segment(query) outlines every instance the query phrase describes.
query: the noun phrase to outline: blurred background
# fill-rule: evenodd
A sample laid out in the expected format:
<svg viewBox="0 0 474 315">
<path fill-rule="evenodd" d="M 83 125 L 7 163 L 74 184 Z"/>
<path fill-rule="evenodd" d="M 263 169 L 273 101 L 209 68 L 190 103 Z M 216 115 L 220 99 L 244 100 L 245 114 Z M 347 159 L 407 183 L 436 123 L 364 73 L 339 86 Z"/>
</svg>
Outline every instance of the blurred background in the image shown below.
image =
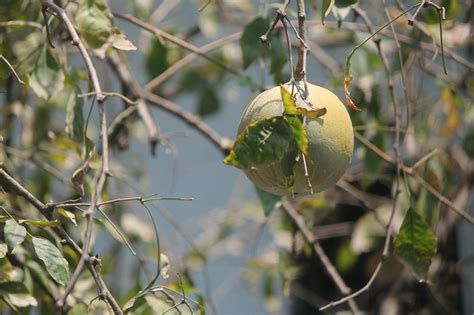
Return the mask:
<svg viewBox="0 0 474 315">
<path fill-rule="evenodd" d="M 161 252 L 169 261 L 169 275 L 160 277 L 156 285 L 178 291 L 204 305 L 208 314 L 319 314 L 318 308 L 342 297 L 311 248 L 284 213 L 276 210 L 266 216 L 251 184 L 240 170 L 223 164 L 224 155 L 216 146 L 177 116 L 150 104 L 149 110 L 160 131 L 160 142 L 152 154 L 148 128 L 135 113 L 118 123 L 110 135 L 112 176 L 108 181 L 103 200 L 130 196 L 189 197 L 194 199 L 147 202 L 159 235 Z M 412 26 L 408 25 L 409 14 L 393 23 L 401 46 L 398 50 L 389 27 L 377 37 L 390 65 L 396 100 L 401 113 L 401 158 L 408 167 L 417 163 L 418 174 L 459 207 L 474 216 L 473 163 L 474 153 L 473 4 L 469 1 L 442 0 L 438 3 L 447 9 L 442 31 L 447 76 L 444 72 L 440 48 L 439 21 L 435 10 L 423 9 Z M 284 32 L 279 27 L 271 34 L 271 48 L 263 47 L 257 39 L 266 31 L 281 3 L 273 1 L 227 0 L 197 1 L 189 0 L 124 0 L 108 2 L 112 13 L 130 14 L 198 47 L 227 38 L 207 53 L 236 72 L 232 73 L 198 56 L 152 90 L 197 117 L 223 137 L 235 139 L 240 117 L 246 105 L 262 90 L 290 80 Z M 420 281 L 393 255 L 389 255 L 370 290 L 356 299 L 361 309 L 376 314 L 470 314 L 474 312 L 473 226 L 462 220 L 415 179 L 403 173 L 394 220 L 394 231 L 398 231 L 407 210 L 414 207 L 437 236 L 438 248 L 428 272 L 428 281 Z M 396 169 L 361 141 L 356 141 L 353 162 L 338 186 L 318 195 L 296 199 L 295 205 L 352 291 L 365 286 L 380 260 L 395 189 Z M 64 129 L 68 106 L 62 93 L 44 101 L 16 85 L 5 64 L 1 64 L 1 106 L 2 164 L 20 177 L 40 200 L 65 200 L 79 197 L 69 179 L 80 163 L 80 143 L 72 144 Z M 323 26 L 320 19 L 324 1 L 306 1 L 309 39 L 308 82 L 328 88 L 344 100 L 344 63 L 352 48 L 372 33 L 361 16 L 365 15 L 376 28 L 415 3 L 411 1 L 368 2 L 362 1 L 336 1 Z M 123 305 L 154 276 L 157 252 L 154 227 L 146 209 L 137 201 L 101 207 L 139 254 L 134 257 L 108 219 L 97 215 L 93 252 L 101 257 L 103 277 Z M 386 77 L 377 46 L 371 40 L 353 55 L 351 97 L 363 112 L 349 111 L 355 131 L 382 151 L 393 157 L 395 120 Z M 104 50 L 105 57 L 94 59 L 104 91 L 117 91 L 128 96 L 130 92 L 118 76 L 108 56 L 116 53 L 141 87 L 187 56 L 189 51 L 116 15 L 113 22 L 138 50 L 113 52 Z M 34 49 L 30 47 L 31 58 L 21 44 L 36 48 L 47 44 L 43 33 L 1 25 L 2 52 L 25 78 L 35 67 Z M 84 94 L 88 89 L 82 60 L 73 47 L 64 45 L 66 36 L 57 22 L 51 26 L 62 45 L 54 52 Z M 42 23 L 38 2 L 8 0 L 0 11 L 0 21 L 33 20 Z M 159 314 L 173 305 L 158 293 L 141 301 L 132 314 Z M 92 279 L 84 274 L 72 295 L 76 304 L 86 305 L 97 295 Z M 113 96 L 105 102 L 109 119 L 113 122 L 130 105 Z M 42 302 L 38 306 L 24 309 L 24 313 L 49 314 L 51 305 L 41 289 L 34 287 L 34 297 Z M 34 216 L 3 191 L 1 205 L 20 217 Z M 88 125 L 88 136 L 99 148 L 97 113 L 93 108 Z M 67 230 L 79 240 L 85 223 L 79 211 L 75 212 L 78 228 L 68 223 Z M 345 303 L 329 310 L 328 313 L 349 313 Z M 84 98 L 83 114 L 86 118 L 94 99 Z M 107 312 L 103 303 L 92 303 L 92 313 Z M 64 248 L 64 256 L 73 267 L 78 258 Z M 296 20 L 296 4 L 291 1 L 286 14 Z M 85 190 L 90 192 L 94 171 L 85 178 Z M 166 314 L 187 314 L 188 310 L 182 305 Z M 91 168 L 97 170 L 99 158 L 92 159 Z M 20 266 L 8 255 L 12 270 Z M 21 261 L 34 258 L 20 251 Z M 296 59 L 297 38 L 291 34 Z M 76 3 L 67 3 L 73 15 Z M 2 305 L 0 311 L 8 315 L 7 306 Z"/>
</svg>

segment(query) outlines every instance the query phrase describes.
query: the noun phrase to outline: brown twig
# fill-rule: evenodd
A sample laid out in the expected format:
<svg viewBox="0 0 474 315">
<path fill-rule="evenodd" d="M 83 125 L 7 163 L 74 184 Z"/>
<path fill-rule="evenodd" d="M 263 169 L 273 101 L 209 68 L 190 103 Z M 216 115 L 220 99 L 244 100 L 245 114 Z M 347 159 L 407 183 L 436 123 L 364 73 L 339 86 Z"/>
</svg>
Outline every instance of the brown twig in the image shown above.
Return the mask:
<svg viewBox="0 0 474 315">
<path fill-rule="evenodd" d="M 95 91 L 97 100 L 99 105 L 100 129 L 100 136 L 102 144 L 102 158 L 99 175 L 92 194 L 90 207 L 84 213 L 87 221 L 85 234 L 85 238 L 82 250 L 82 254 L 74 272 L 71 277 L 69 282 L 63 294 L 56 304 L 61 309 L 63 308 L 67 297 L 72 291 L 85 265 L 90 248 L 91 242 L 94 216 L 96 209 L 96 205 L 99 199 L 105 184 L 107 176 L 110 176 L 108 141 L 107 122 L 104 104 L 105 97 L 102 93 L 101 87 L 96 71 L 89 54 L 65 10 L 54 3 L 53 0 L 41 0 L 42 10 L 50 10 L 56 14 L 65 25 L 72 39 L 72 44 L 77 47 L 84 61 Z"/>
<path fill-rule="evenodd" d="M 391 72 L 387 57 L 385 55 L 381 47 L 381 41 L 379 38 L 374 39 L 379 56 L 382 62 L 387 80 L 387 83 L 395 118 L 395 142 L 393 148 L 395 157 L 396 177 L 395 192 L 393 197 L 392 206 L 389 219 L 387 224 L 387 228 L 382 255 L 378 264 L 366 285 L 357 291 L 337 301 L 328 304 L 319 309 L 322 311 L 334 306 L 338 305 L 352 298 L 356 297 L 369 289 L 377 277 L 389 253 L 389 248 L 392 231 L 392 225 L 395 212 L 397 208 L 397 203 L 400 192 L 401 174 L 401 170 L 403 166 L 399 149 L 400 143 L 400 115 L 397 104 L 395 99 L 394 88 Z M 372 35 L 376 32 L 370 20 L 365 12 L 358 6 L 354 6 L 353 9 L 363 20 Z"/>
<path fill-rule="evenodd" d="M 144 86 L 144 90 L 150 92 L 154 90 L 160 86 L 169 79 L 175 74 L 199 56 L 199 55 L 193 52 L 179 60 L 173 64 L 163 72 L 149 82 Z M 230 42 L 240 39 L 242 32 L 237 32 L 217 40 L 213 42 L 203 46 L 198 49 L 205 54 L 209 52 Z"/>
<path fill-rule="evenodd" d="M 120 98 L 121 99 L 126 103 L 129 105 L 138 105 L 136 101 L 134 101 L 123 95 L 119 93 L 115 92 L 102 92 L 100 93 L 104 96 L 104 100 L 111 96 L 115 96 Z M 87 93 L 79 94 L 78 97 L 85 97 L 90 96 L 97 95 L 97 92 L 89 92 Z"/>
<path fill-rule="evenodd" d="M 15 77 L 18 82 L 19 83 L 23 85 L 25 84 L 24 81 L 22 81 L 14 68 L 6 58 L 1 54 L 0 55 L 0 59 L 2 59 L 10 69 L 12 73 L 13 73 Z"/>
<path fill-rule="evenodd" d="M 366 25 L 360 23 L 348 22 L 344 22 L 341 27 L 338 27 L 337 22 L 325 21 L 324 26 L 331 29 L 341 29 L 339 28 L 350 30 L 362 30 L 366 29 Z M 460 55 L 451 50 L 447 48 L 444 48 L 444 54 L 461 65 L 465 67 L 471 71 L 474 71 L 474 64 Z M 432 52 L 441 52 L 441 48 L 434 46 L 430 43 L 426 42 L 417 43 L 421 49 Z M 403 43 L 408 44 L 413 44 L 415 40 L 409 36 L 397 33 L 398 40 Z M 377 34 L 393 39 L 393 35 L 391 31 L 387 30 L 382 30 Z M 307 25 L 318 26 L 322 25 L 320 21 L 310 20 L 312 21 L 307 21 Z"/>
<path fill-rule="evenodd" d="M 171 101 L 155 94 L 150 93 L 141 89 L 141 87 L 137 84 L 126 66 L 120 61 L 116 55 L 110 55 L 108 60 L 117 73 L 120 81 L 131 89 L 131 92 L 135 97 L 144 99 L 148 103 L 158 107 L 168 112 L 182 120 L 194 128 L 207 138 L 213 144 L 225 155 L 227 155 L 232 145 L 232 141 L 226 138 L 221 136 L 197 116 L 194 115 L 184 110 L 179 106 Z"/>
<path fill-rule="evenodd" d="M 299 81 L 303 80 L 305 85 L 305 93 L 307 93 L 306 72 L 306 64 L 308 48 L 306 44 L 307 40 L 307 36 L 306 17 L 304 0 L 297 0 L 298 20 L 298 30 L 300 42 L 300 46 L 298 50 L 298 60 L 295 71 L 295 80 Z"/>
<path fill-rule="evenodd" d="M 282 8 L 277 9 L 275 18 L 271 25 L 265 33 L 265 34 L 261 35 L 260 38 L 261 43 L 267 45 L 268 43 L 268 38 L 273 31 L 276 27 L 279 21 L 282 21 L 283 26 L 285 26 L 284 22 L 284 18 L 287 14 L 285 12 L 289 4 L 290 0 L 285 0 L 281 7 Z"/>
<path fill-rule="evenodd" d="M 54 44 L 52 43 L 50 30 L 47 16 L 46 14 L 47 8 L 44 4 L 41 9 L 41 13 L 44 21 L 46 33 L 47 40 L 49 44 L 52 48 L 55 48 Z"/>
<path fill-rule="evenodd" d="M 98 287 L 101 296 L 111 307 L 114 313 L 119 315 L 123 314 L 119 305 L 108 289 L 100 274 L 96 269 L 96 261 L 91 258 L 87 253 L 82 252 L 81 248 L 76 243 L 61 227 L 57 226 L 52 228 L 61 239 L 64 239 L 69 246 L 78 256 L 86 258 L 85 263 L 92 275 Z M 24 198 L 49 220 L 51 219 L 50 206 L 40 201 L 2 168 L 0 168 L 0 177 L 4 179 L 8 184 L 6 187 L 13 189 L 16 193 Z"/>
<path fill-rule="evenodd" d="M 284 199 L 283 198 L 281 207 L 285 212 L 293 221 L 295 223 L 305 239 L 313 248 L 315 252 L 321 261 L 324 267 L 339 290 L 343 294 L 349 294 L 351 290 L 345 283 L 341 276 L 339 274 L 322 247 L 319 241 L 311 230 L 309 230 L 305 224 L 303 217 L 302 217 L 288 200 Z M 360 311 L 356 303 L 353 299 L 349 299 L 348 303 L 351 309 L 354 314 L 360 314 Z"/>
<path fill-rule="evenodd" d="M 199 48 L 179 38 L 161 30 L 148 23 L 141 20 L 131 15 L 127 14 L 125 15 L 117 13 L 112 13 L 116 17 L 122 19 L 131 23 L 153 34 L 159 38 L 162 38 L 180 47 L 195 53 L 200 56 L 217 65 L 223 69 L 233 74 L 238 75 L 238 71 L 228 66 L 219 60 L 202 52 Z"/>
<path fill-rule="evenodd" d="M 415 172 L 413 168 L 403 165 L 402 170 L 404 173 L 412 177 L 442 203 L 461 217 L 470 223 L 474 225 L 474 218 L 468 213 L 451 201 L 427 182 L 420 176 Z M 387 163 L 391 165 L 395 165 L 395 161 L 387 154 L 381 150 L 373 144 L 366 138 L 356 131 L 354 134 L 356 140 L 368 148 L 380 158 Z"/>
</svg>

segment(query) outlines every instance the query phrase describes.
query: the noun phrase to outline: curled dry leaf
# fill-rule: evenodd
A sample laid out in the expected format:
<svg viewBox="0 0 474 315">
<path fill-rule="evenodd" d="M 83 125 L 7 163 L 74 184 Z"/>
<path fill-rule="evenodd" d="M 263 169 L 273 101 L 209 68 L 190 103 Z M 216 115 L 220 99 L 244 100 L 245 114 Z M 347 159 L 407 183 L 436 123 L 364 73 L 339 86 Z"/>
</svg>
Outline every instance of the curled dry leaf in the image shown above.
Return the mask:
<svg viewBox="0 0 474 315">
<path fill-rule="evenodd" d="M 349 86 L 351 81 L 346 79 L 344 83 L 345 101 L 346 106 L 347 106 L 353 110 L 356 111 L 362 111 L 352 100 L 350 96 Z"/>
</svg>

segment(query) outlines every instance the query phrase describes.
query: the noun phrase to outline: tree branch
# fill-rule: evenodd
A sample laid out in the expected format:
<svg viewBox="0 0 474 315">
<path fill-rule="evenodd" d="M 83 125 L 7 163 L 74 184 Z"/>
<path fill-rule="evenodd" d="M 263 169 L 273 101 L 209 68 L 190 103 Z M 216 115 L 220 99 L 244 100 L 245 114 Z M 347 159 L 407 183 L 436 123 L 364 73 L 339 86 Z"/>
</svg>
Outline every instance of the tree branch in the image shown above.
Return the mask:
<svg viewBox="0 0 474 315">
<path fill-rule="evenodd" d="M 147 102 L 170 113 L 185 122 L 189 125 L 194 128 L 207 138 L 215 146 L 225 155 L 227 155 L 232 145 L 232 141 L 229 139 L 220 135 L 197 116 L 190 113 L 184 110 L 179 106 L 171 101 L 155 94 L 143 90 L 134 79 L 124 63 L 120 61 L 117 55 L 112 55 L 107 58 L 109 62 L 118 75 L 119 79 L 124 85 L 129 87 L 132 94 L 137 98 L 142 98 Z"/>
<path fill-rule="evenodd" d="M 88 254 L 83 252 L 77 244 L 67 233 L 62 227 L 58 226 L 52 228 L 59 237 L 65 240 L 69 247 L 80 257 L 85 257 L 85 263 L 92 275 L 100 292 L 101 297 L 110 305 L 115 315 L 119 315 L 123 314 L 119 305 L 108 289 L 100 274 L 96 269 L 97 261 L 92 259 Z M 2 168 L 0 168 L 0 177 L 8 183 L 8 186 L 1 182 L 0 183 L 3 187 L 13 188 L 17 195 L 21 196 L 27 200 L 31 204 L 50 221 L 52 217 L 50 212 L 51 206 L 40 201 Z"/>
<path fill-rule="evenodd" d="M 349 294 L 351 290 L 345 283 L 341 276 L 339 274 L 327 255 L 316 237 L 313 232 L 306 227 L 303 217 L 302 217 L 288 200 L 283 199 L 281 207 L 285 212 L 293 221 L 295 223 L 305 239 L 313 248 L 315 252 L 320 259 L 324 267 L 339 290 L 343 294 Z M 351 309 L 354 314 L 360 314 L 360 311 L 355 301 L 351 299 L 347 301 Z"/>
<path fill-rule="evenodd" d="M 65 25 L 72 39 L 72 44 L 77 47 L 84 61 L 90 78 L 95 91 L 99 109 L 100 125 L 100 135 L 102 146 L 102 158 L 99 175 L 92 194 L 90 207 L 84 214 L 87 221 L 84 244 L 82 250 L 82 254 L 80 259 L 64 293 L 57 302 L 57 306 L 61 308 L 64 306 L 67 296 L 72 292 L 86 262 L 86 258 L 90 249 L 93 225 L 93 220 L 96 209 L 96 205 L 102 192 L 108 175 L 110 175 L 108 141 L 107 122 L 104 104 L 105 97 L 102 93 L 101 87 L 96 71 L 89 54 L 67 14 L 65 10 L 54 3 L 53 0 L 41 0 L 42 10 L 49 9 L 55 13 Z"/>
</svg>

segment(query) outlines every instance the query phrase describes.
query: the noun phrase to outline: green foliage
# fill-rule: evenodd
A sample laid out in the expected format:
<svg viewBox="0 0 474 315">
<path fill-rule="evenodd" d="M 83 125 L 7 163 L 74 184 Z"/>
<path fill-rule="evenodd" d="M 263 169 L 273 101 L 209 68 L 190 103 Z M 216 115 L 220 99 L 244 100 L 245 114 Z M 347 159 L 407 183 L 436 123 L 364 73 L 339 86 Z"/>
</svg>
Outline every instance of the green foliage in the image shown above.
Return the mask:
<svg viewBox="0 0 474 315">
<path fill-rule="evenodd" d="M 302 152 L 306 155 L 308 148 L 308 141 L 305 128 L 303 124 L 299 115 L 299 112 L 292 96 L 281 84 L 280 86 L 281 96 L 284 107 L 284 116 L 288 122 L 293 136 L 298 146 Z"/>
<path fill-rule="evenodd" d="M 58 283 L 66 287 L 67 282 L 69 278 L 69 269 L 68 262 L 66 261 L 57 247 L 47 239 L 39 237 L 32 237 L 32 241 L 34 249 L 37 255 L 43 262 L 48 272 L 53 279 Z"/>
<path fill-rule="evenodd" d="M 204 117 L 216 113 L 220 108 L 220 103 L 217 87 L 220 76 L 219 74 L 211 71 L 208 66 L 206 66 L 185 72 L 180 82 L 180 90 L 188 92 L 193 92 L 196 94 L 197 98 L 196 110 L 197 114 Z"/>
<path fill-rule="evenodd" d="M 389 28 L 368 41 L 367 29 L 344 23 L 337 29 L 308 26 L 309 41 L 316 38 L 324 52 L 341 65 L 347 55 L 345 77 L 326 80 L 319 68 L 328 66 L 318 58 L 316 68 L 312 53 L 308 55 L 308 78 L 340 94 L 344 83 L 347 105 L 353 109 L 364 108 L 362 113 L 351 113 L 352 122 L 371 144 L 393 157 L 394 121 L 383 65 L 372 39 L 380 39 L 391 69 L 400 117 L 402 160 L 407 168 L 436 147 L 439 153 L 412 169 L 449 200 L 463 196 L 474 158 L 474 134 L 471 101 L 474 89 L 469 75 L 471 60 L 462 57 L 468 43 L 455 42 L 466 29 L 466 2 L 442 0 L 436 3 L 445 6 L 448 20 L 443 26 L 449 76 L 439 74 L 440 56 L 434 59 L 432 42 L 439 43 L 439 35 L 430 36 L 419 30 L 438 33 L 439 13 L 431 6 L 421 9 L 415 28 L 408 27 L 404 18 L 393 24 L 400 40 L 406 80 L 403 87 L 396 46 Z M 178 239 L 159 226 L 160 236 L 171 258 L 182 257 L 171 269 L 166 255 L 160 254 L 161 272 L 153 293 L 142 291 L 148 263 L 157 260 L 152 227 L 129 213 L 141 204 L 116 202 L 100 208 L 111 218 L 95 220 L 92 253 L 101 255 L 96 268 L 124 310 L 137 315 L 190 313 L 182 301 L 182 288 L 195 313 L 205 314 L 208 299 L 191 280 L 200 270 L 213 274 L 215 262 L 232 254 L 246 265 L 240 266 L 254 293 L 257 285 L 267 311 L 278 312 L 286 297 L 306 299 L 318 309 L 323 301 L 335 299 L 333 286 L 315 260 L 316 254 L 290 221 L 279 211 L 268 218 L 282 198 L 255 188 L 262 207 L 246 199 L 234 206 L 197 218 L 194 212 L 188 214 L 193 226 L 189 230 L 173 210 L 168 214 L 161 204 L 154 205 L 189 244 L 189 250 L 183 253 L 174 251 L 182 247 Z M 41 1 L 5 0 L 0 6 L 0 52 L 27 85 L 19 85 L 10 67 L 0 59 L 0 165 L 43 203 L 63 201 L 89 203 L 103 159 L 96 102 L 86 129 L 83 92 L 94 92 L 88 71 L 62 20 L 49 9 L 45 20 L 41 12 Z M 200 57 L 183 67 L 154 92 L 183 106 L 177 120 L 189 117 L 184 100 L 192 99 L 194 112 L 203 117 L 216 114 L 238 96 L 243 103 L 249 91 L 259 92 L 272 83 L 281 84 L 290 81 L 287 50 L 280 21 L 264 45 L 259 41 L 275 17 L 276 3 L 259 8 L 256 1 L 212 1 L 203 12 L 185 12 L 176 6 L 159 22 L 149 1 L 128 1 L 119 11 L 132 7 L 152 23 L 199 47 L 213 43 L 218 47 L 205 53 L 236 71 L 230 75 L 221 67 Z M 350 169 L 338 187 L 312 197 L 290 199 L 308 228 L 321 238 L 321 244 L 351 289 L 362 287 L 372 275 L 373 267 L 380 261 L 392 206 L 396 179 L 393 164 L 388 164 L 370 149 L 359 143 Z M 55 301 L 69 281 L 69 263 L 75 266 L 80 258 L 71 246 L 62 246 L 55 227 L 65 230 L 81 247 L 85 220 L 77 207 L 48 209 L 48 221 L 28 201 L 0 177 L 0 208 L 12 215 L 0 215 L 0 313 L 49 314 L 56 312 Z M 432 260 L 443 262 L 431 266 L 429 278 L 433 294 L 419 299 L 419 288 L 400 276 L 403 267 L 390 254 L 371 291 L 357 302 L 370 313 L 381 313 L 374 305 L 386 305 L 386 288 L 391 287 L 390 302 L 396 301 L 399 313 L 429 312 L 436 314 L 460 313 L 458 253 L 445 248 L 461 249 L 462 238 L 451 239 L 459 225 L 443 219 L 450 207 L 441 206 L 438 198 L 402 171 L 401 189 L 392 228 L 396 229 L 402 220 L 399 216 L 410 206 L 394 244 L 395 255 L 420 279 L 425 279 Z M 126 20 L 116 28 L 106 0 L 80 0 L 67 3 L 66 10 L 92 58 L 103 90 L 122 93 L 134 101 L 137 97 L 112 69 L 110 57 L 119 56 L 134 76 L 141 64 L 152 79 L 192 52 L 154 36 L 147 50 L 127 54 L 112 50 L 137 50 L 138 36 L 129 40 Z M 239 136 L 226 162 L 244 169 L 279 165 L 290 196 L 295 180 L 295 165 L 307 150 L 308 143 L 303 121 L 324 115 L 327 109 L 307 107 L 298 96 L 282 90 L 285 111 L 280 115 L 250 125 Z M 143 184 L 137 196 L 166 191 L 153 177 L 141 155 L 128 164 L 127 155 L 109 149 L 112 175 L 99 197 L 101 201 L 128 196 L 130 191 Z M 67 302 L 63 314 L 108 313 L 107 305 L 95 296 L 100 294 L 88 270 L 84 271 Z M 141 113 L 133 112 L 122 121 L 111 121 L 125 108 L 134 110 L 134 105 L 114 106 L 122 101 L 111 96 L 103 103 L 107 109 L 107 128 L 117 122 L 131 140 L 147 139 Z M 323 22 L 330 14 L 340 23 L 349 16 L 358 0 L 305 1 L 308 19 L 314 19 L 309 5 L 319 8 Z M 160 127 L 167 153 L 184 152 L 166 129 L 167 123 Z M 371 9 L 366 11 L 374 26 L 387 20 L 385 14 Z M 432 229 L 441 225 L 449 237 L 439 239 L 439 253 Z M 183 13 L 197 19 L 198 27 L 191 28 L 179 18 Z M 227 34 L 244 31 L 239 43 L 236 38 L 218 43 Z M 292 20 L 296 18 L 294 0 L 285 11 Z M 267 223 L 261 243 L 253 232 Z M 404 109 L 403 89 L 409 93 L 409 110 Z M 190 127 L 205 126 L 206 121 L 191 120 Z M 117 273 L 125 268 L 125 275 L 115 288 Z M 50 47 L 44 23 L 49 25 L 49 34 L 55 48 Z M 243 27 L 241 21 L 256 15 L 260 15 Z M 400 9 L 388 2 L 391 16 Z M 212 126 L 222 133 L 217 115 Z M 116 138 L 108 137 L 112 148 L 118 147 Z M 291 28 L 287 28 L 293 43 L 298 43 Z M 158 112 L 152 112 L 155 119 L 167 119 Z M 246 192 L 246 185 L 238 185 L 239 192 Z M 183 277 L 183 286 L 177 279 L 178 272 Z M 160 170 L 162 160 L 152 165 Z M 141 84 L 147 78 L 134 77 Z M 378 301 L 365 307 L 364 301 Z"/>
<path fill-rule="evenodd" d="M 163 41 L 158 38 L 154 37 L 151 41 L 151 46 L 147 53 L 145 57 L 145 68 L 150 78 L 154 78 L 166 70 L 171 65 L 171 61 L 169 55 L 170 48 Z"/>
<path fill-rule="evenodd" d="M 290 75 L 283 72 L 283 70 L 287 62 L 287 52 L 278 34 L 274 34 L 275 32 L 268 38 L 268 45 L 261 44 L 260 36 L 264 35 L 269 26 L 269 20 L 261 17 L 257 17 L 245 26 L 240 42 L 243 60 L 243 65 L 244 69 L 248 68 L 251 65 L 259 58 L 270 58 L 270 73 L 272 74 L 275 84 L 280 84 L 286 82 L 290 79 Z"/>
<path fill-rule="evenodd" d="M 224 161 L 224 163 L 240 168 L 247 168 L 261 166 L 280 160 L 287 150 L 291 139 L 291 132 L 287 121 L 282 115 L 261 120 L 246 127 L 238 137 L 229 155 Z"/>
<path fill-rule="evenodd" d="M 322 3 L 322 11 L 321 15 L 322 19 L 322 23 L 324 24 L 325 18 L 328 16 L 332 9 L 335 3 L 335 0 L 323 0 Z"/>
<path fill-rule="evenodd" d="M 472 129 L 468 130 L 467 134 L 464 139 L 463 144 L 463 148 L 466 153 L 471 160 L 474 160 L 474 128 L 470 128 Z"/>
<path fill-rule="evenodd" d="M 16 282 L 10 281 L 12 282 L 0 282 L 0 295 L 9 303 L 17 307 L 22 308 L 32 306 L 37 306 L 38 304 L 37 300 L 31 294 L 26 287 L 24 283 L 20 282 Z"/>
<path fill-rule="evenodd" d="M 458 15 L 459 11 L 458 1 L 454 0 L 443 0 L 436 3 L 440 6 L 444 7 L 446 12 L 445 15 L 447 20 L 452 20 Z M 440 20 L 438 11 L 434 7 L 429 6 L 423 10 L 420 14 L 420 19 L 424 22 L 428 24 L 438 24 Z"/>
<path fill-rule="evenodd" d="M 395 240 L 395 251 L 402 261 L 408 265 L 413 271 L 418 279 L 425 280 L 427 276 L 427 272 L 433 257 L 436 253 L 437 249 L 437 244 L 436 237 L 429 226 L 424 221 L 422 217 L 411 207 L 406 214 L 405 218 L 398 234 Z"/>
<path fill-rule="evenodd" d="M 83 111 L 84 103 L 83 98 L 77 96 L 82 92 L 77 88 L 69 94 L 68 100 L 66 104 L 66 131 L 69 137 L 78 143 L 82 144 L 84 140 L 84 127 L 85 123 L 84 120 Z"/>
<path fill-rule="evenodd" d="M 347 7 L 358 3 L 360 1 L 356 0 L 335 0 L 335 3 L 336 7 L 341 8 Z"/>
<path fill-rule="evenodd" d="M 25 227 L 19 224 L 13 219 L 6 221 L 4 229 L 4 236 L 6 243 L 10 249 L 10 251 L 14 249 L 15 247 L 23 242 L 26 236 L 27 232 Z"/>
<path fill-rule="evenodd" d="M 283 180 L 290 193 L 293 193 L 294 184 L 295 182 L 295 178 L 294 167 L 300 155 L 300 149 L 296 142 L 297 141 L 291 141 L 288 149 L 286 153 L 281 160 L 280 163 L 283 176 Z"/>
<path fill-rule="evenodd" d="M 257 17 L 252 21 L 245 26 L 242 36 L 240 40 L 240 44 L 242 52 L 243 60 L 243 65 L 244 69 L 249 67 L 255 60 L 264 55 L 266 50 L 265 46 L 261 44 L 260 40 L 260 36 L 264 34 L 267 30 L 269 26 L 268 20 L 261 17 Z"/>
<path fill-rule="evenodd" d="M 280 196 L 277 196 L 264 191 L 255 186 L 255 189 L 258 197 L 260 201 L 264 212 L 267 217 L 275 208 L 278 202 L 280 202 L 281 198 Z"/>
<path fill-rule="evenodd" d="M 65 76 L 60 63 L 50 49 L 45 44 L 38 58 L 34 69 L 29 78 L 29 85 L 37 96 L 46 100 L 49 99 L 61 91 L 64 85 Z"/>
<path fill-rule="evenodd" d="M 77 9 L 75 17 L 78 31 L 85 42 L 90 48 L 97 49 L 104 45 L 112 34 L 113 28 L 111 16 L 107 6 L 106 0 L 81 0 Z"/>
</svg>

